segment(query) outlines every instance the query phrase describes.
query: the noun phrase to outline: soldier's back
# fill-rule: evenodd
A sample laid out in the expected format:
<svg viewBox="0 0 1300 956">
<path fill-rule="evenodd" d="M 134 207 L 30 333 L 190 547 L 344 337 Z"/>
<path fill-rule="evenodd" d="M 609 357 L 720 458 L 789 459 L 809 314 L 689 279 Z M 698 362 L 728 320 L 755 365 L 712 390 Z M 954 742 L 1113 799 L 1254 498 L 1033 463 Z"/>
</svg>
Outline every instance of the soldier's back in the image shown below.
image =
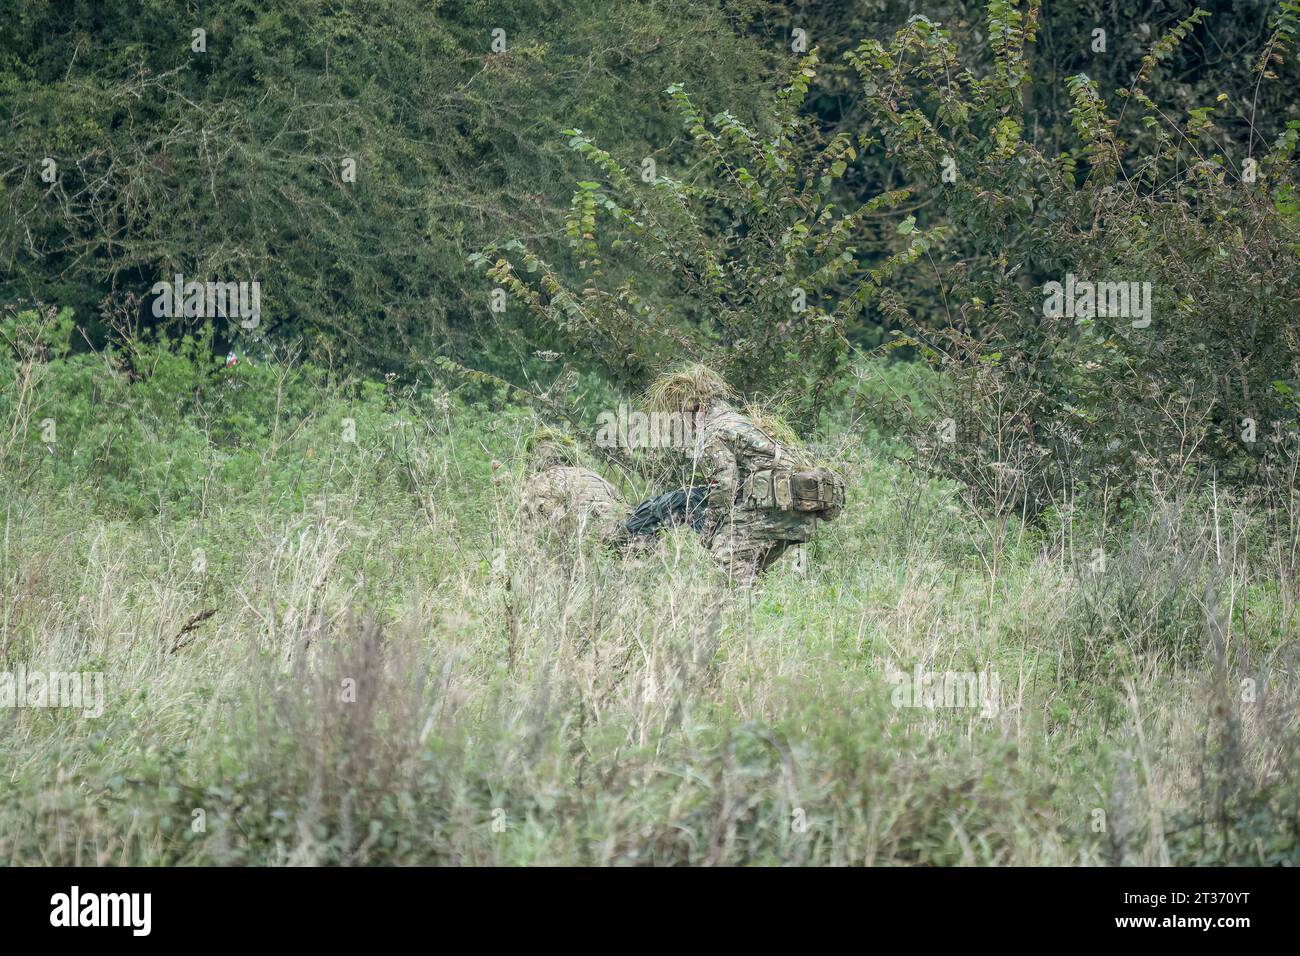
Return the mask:
<svg viewBox="0 0 1300 956">
<path fill-rule="evenodd" d="M 591 470 L 573 466 L 551 466 L 525 479 L 521 494 L 522 511 L 530 521 L 565 532 L 584 532 L 589 530 L 603 536 L 620 527 L 624 516 L 624 502 L 616 489 L 606 480 Z"/>
</svg>

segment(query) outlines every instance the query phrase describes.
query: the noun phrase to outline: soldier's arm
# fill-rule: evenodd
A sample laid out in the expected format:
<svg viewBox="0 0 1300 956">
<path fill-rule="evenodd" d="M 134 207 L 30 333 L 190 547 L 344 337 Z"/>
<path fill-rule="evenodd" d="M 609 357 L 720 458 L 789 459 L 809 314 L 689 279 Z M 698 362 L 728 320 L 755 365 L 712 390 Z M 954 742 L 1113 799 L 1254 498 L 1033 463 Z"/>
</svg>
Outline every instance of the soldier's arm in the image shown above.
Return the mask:
<svg viewBox="0 0 1300 956">
<path fill-rule="evenodd" d="M 739 453 L 754 463 L 754 467 L 760 467 L 781 462 L 786 456 L 780 445 L 757 426 L 739 427 L 732 440 Z"/>
<path fill-rule="evenodd" d="M 720 433 L 706 437 L 698 461 L 699 470 L 710 486 L 703 533 L 707 537 L 729 517 L 738 490 L 739 470 L 737 459 L 725 435 Z"/>
</svg>

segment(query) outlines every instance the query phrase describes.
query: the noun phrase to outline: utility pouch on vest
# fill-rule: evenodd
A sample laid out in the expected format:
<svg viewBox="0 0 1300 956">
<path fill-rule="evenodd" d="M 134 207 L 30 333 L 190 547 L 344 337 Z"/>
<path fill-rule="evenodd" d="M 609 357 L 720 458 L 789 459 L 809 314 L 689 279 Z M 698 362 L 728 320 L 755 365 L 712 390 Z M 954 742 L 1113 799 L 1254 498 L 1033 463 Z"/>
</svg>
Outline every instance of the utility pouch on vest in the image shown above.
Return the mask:
<svg viewBox="0 0 1300 956">
<path fill-rule="evenodd" d="M 823 467 L 794 473 L 791 478 L 795 510 L 817 512 L 827 519 L 837 516 L 842 510 L 844 503 L 844 483 L 838 476 Z"/>
</svg>

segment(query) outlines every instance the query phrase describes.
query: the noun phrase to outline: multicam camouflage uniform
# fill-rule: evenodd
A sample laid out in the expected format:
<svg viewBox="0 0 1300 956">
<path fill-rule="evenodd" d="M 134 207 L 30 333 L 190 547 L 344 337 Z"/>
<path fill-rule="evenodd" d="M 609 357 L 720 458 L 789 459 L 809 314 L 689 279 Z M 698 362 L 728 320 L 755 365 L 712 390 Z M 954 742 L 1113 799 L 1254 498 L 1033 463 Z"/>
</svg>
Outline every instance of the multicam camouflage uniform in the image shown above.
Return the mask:
<svg viewBox="0 0 1300 956">
<path fill-rule="evenodd" d="M 754 422 L 722 400 L 714 400 L 703 413 L 695 449 L 695 467 L 711 485 L 707 514 L 701 534 L 704 542 L 732 578 L 742 584 L 751 583 L 758 573 L 774 564 L 790 546 L 810 540 L 818 517 L 816 513 L 787 510 L 764 510 L 748 508 L 742 499 L 750 477 L 776 466 L 792 466 L 788 452 Z"/>
<path fill-rule="evenodd" d="M 550 463 L 524 481 L 521 497 L 524 517 L 536 527 L 549 527 L 568 537 L 593 537 L 607 543 L 614 543 L 624 535 L 625 503 L 615 488 L 601 476 L 587 469 L 565 464 Z"/>
</svg>

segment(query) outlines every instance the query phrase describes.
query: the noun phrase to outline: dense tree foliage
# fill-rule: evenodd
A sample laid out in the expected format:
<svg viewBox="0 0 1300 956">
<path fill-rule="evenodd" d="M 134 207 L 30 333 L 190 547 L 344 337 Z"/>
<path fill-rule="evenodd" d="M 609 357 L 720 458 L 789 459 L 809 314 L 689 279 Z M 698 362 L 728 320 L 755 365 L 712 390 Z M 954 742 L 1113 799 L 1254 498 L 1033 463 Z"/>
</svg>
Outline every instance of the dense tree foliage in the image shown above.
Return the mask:
<svg viewBox="0 0 1300 956">
<path fill-rule="evenodd" d="M 489 303 L 467 279 L 466 254 L 504 231 L 543 235 L 558 229 L 576 163 L 556 131 L 574 125 L 596 129 L 634 155 L 656 155 L 672 147 L 675 132 L 659 92 L 675 80 L 704 85 L 735 103 L 758 102 L 775 44 L 747 36 L 719 6 L 675 0 L 637 8 L 600 2 L 430 3 L 407 0 L 366 6 L 317 0 L 227 1 L 198 5 L 150 0 L 66 3 L 21 1 L 0 15 L 0 266 L 0 298 L 70 304 L 83 324 L 154 322 L 141 302 L 155 281 L 173 276 L 262 282 L 265 333 L 282 340 L 305 336 L 319 354 L 374 367 L 405 369 L 437 352 L 481 345 Z M 54 182 L 41 178 L 46 157 L 57 163 Z M 502 52 L 493 52 L 494 30 L 504 31 Z M 355 160 L 355 182 L 346 181 L 347 159 Z"/>
</svg>

